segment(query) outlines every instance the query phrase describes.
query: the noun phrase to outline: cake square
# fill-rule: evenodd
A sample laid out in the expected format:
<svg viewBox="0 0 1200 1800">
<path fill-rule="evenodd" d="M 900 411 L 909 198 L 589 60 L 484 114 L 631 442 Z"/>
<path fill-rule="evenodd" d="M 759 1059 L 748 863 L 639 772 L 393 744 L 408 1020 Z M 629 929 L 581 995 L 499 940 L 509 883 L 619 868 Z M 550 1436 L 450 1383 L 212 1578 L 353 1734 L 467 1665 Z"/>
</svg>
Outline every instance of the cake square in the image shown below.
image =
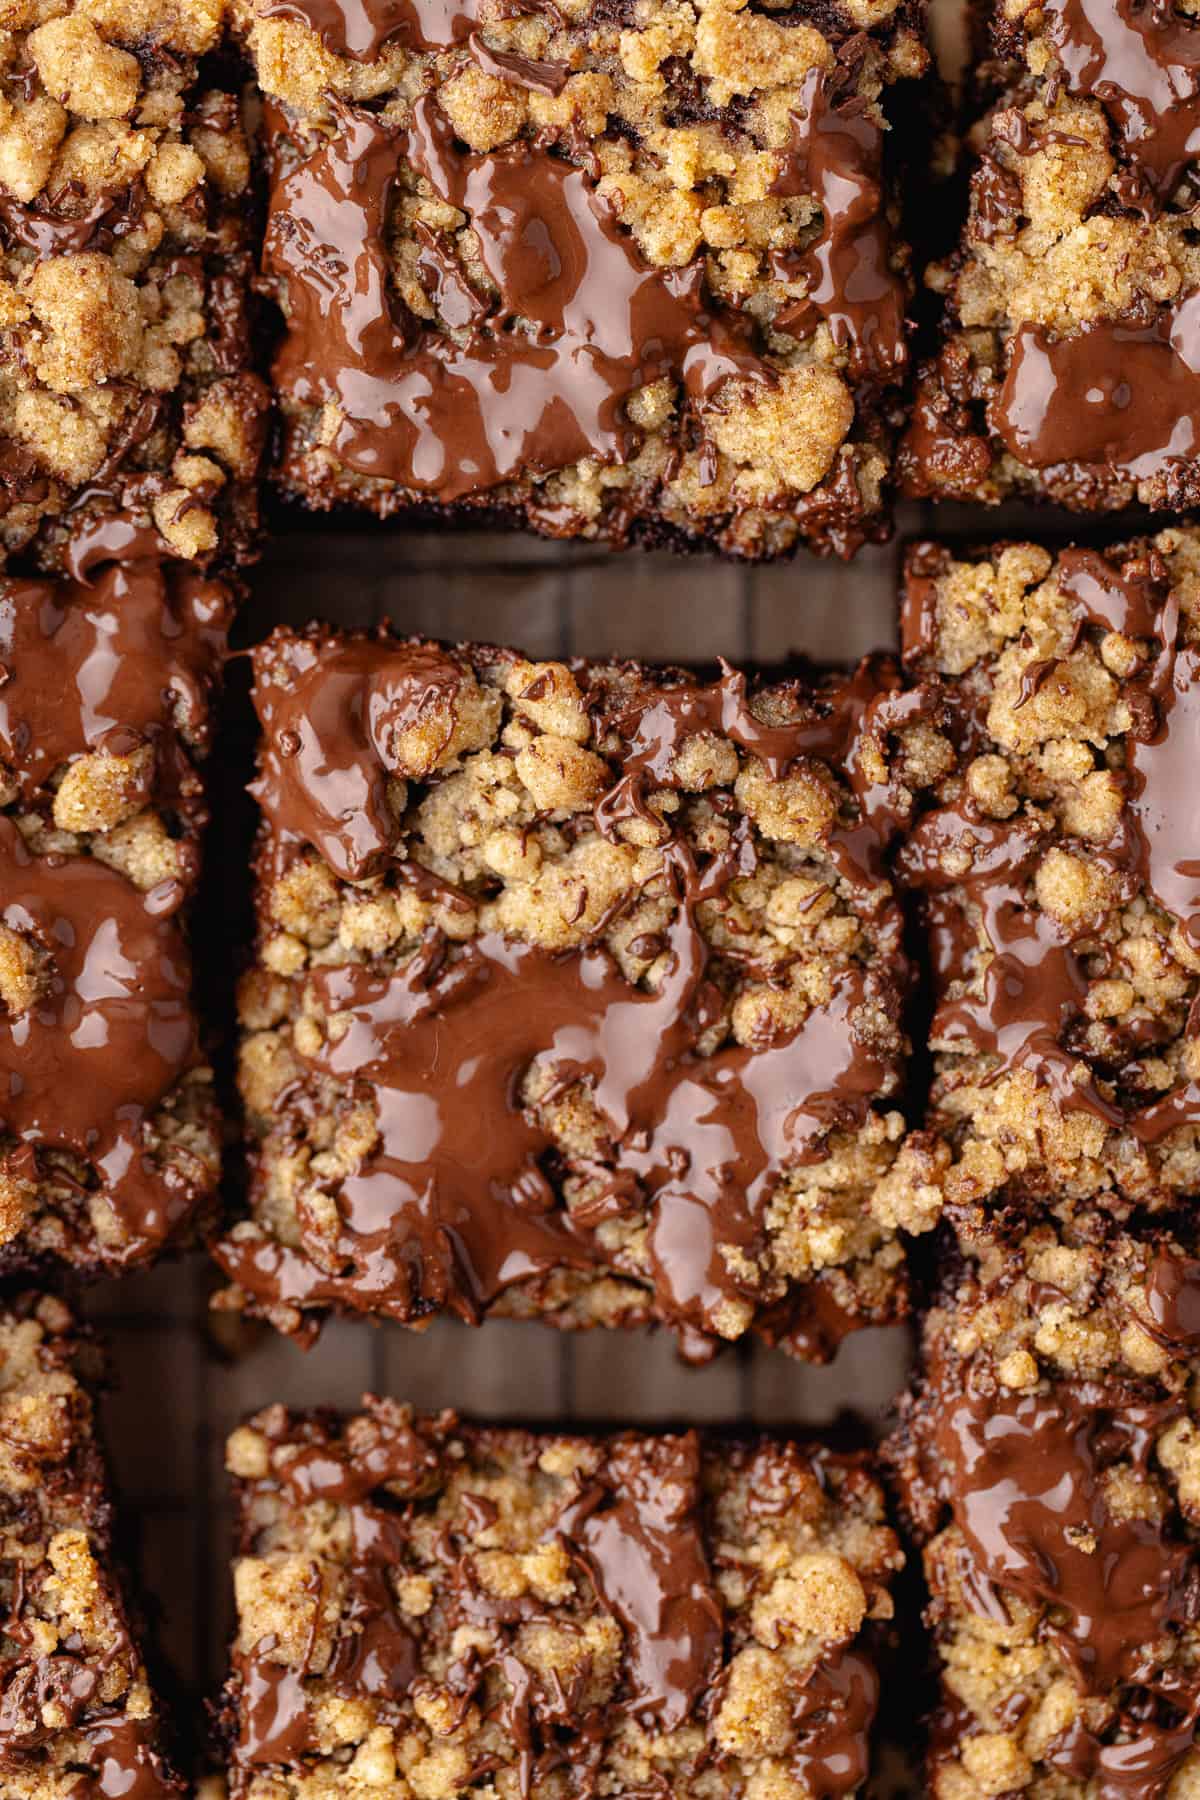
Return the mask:
<svg viewBox="0 0 1200 1800">
<path fill-rule="evenodd" d="M 689 1791 L 698 1779 L 715 1792 L 854 1794 L 867 1778 L 891 1578 L 904 1561 L 868 1458 L 790 1442 L 631 1434 L 601 1438 L 476 1426 L 369 1397 L 351 1418 L 268 1407 L 230 1437 L 227 1458 L 237 1486 L 239 1522 L 234 1576 L 238 1624 L 224 1714 L 231 1800 L 255 1800 L 284 1788 L 405 1781 L 416 1793 L 447 1794 L 474 1782 L 495 1793 L 528 1793 L 564 1765 L 589 1772 L 600 1792 Z"/>
<path fill-rule="evenodd" d="M 696 1357 L 751 1330 L 809 1356 L 826 1355 L 851 1326 L 892 1321 L 905 1305 L 903 1228 L 927 1229 L 926 1191 L 891 1173 L 904 1123 L 897 1105 L 905 1065 L 903 924 L 887 861 L 914 794 L 953 760 L 937 722 L 938 697 L 918 683 L 907 693 L 888 659 L 866 661 L 850 676 L 754 683 L 727 665 L 714 681 L 630 664 L 531 662 L 512 651 L 312 628 L 278 631 L 253 651 L 260 748 L 257 965 L 243 984 L 241 1082 L 253 1142 L 250 1211 L 216 1247 L 233 1286 L 222 1301 L 302 1332 L 333 1307 L 417 1324 L 447 1310 L 473 1323 L 492 1311 L 571 1325 L 667 1322 Z"/>
<path fill-rule="evenodd" d="M 86 579 L 0 576 L 0 1190 L 0 1272 L 53 1261 L 116 1273 L 192 1236 L 213 1213 L 220 1158 L 219 1119 L 193 1007 L 185 909 L 196 887 L 207 807 L 197 761 L 208 748 L 212 691 L 220 672 L 234 598 L 229 587 L 179 562 L 140 561 L 94 568 Z"/>
<path fill-rule="evenodd" d="M 331 6 L 311 0 L 242 0 L 234 13 L 268 103 L 265 135 L 272 174 L 262 272 L 284 318 L 272 382 L 282 415 L 281 489 L 310 506 L 475 515 L 527 524 L 549 536 L 710 546 L 747 558 L 783 554 L 800 541 L 846 553 L 884 531 L 894 412 L 907 364 L 908 250 L 897 230 L 890 157 L 884 158 L 892 86 L 915 83 L 928 64 L 917 0 L 751 8 L 742 0 L 616 7 L 575 0 L 553 7 L 472 0 L 439 6 Z"/>
<path fill-rule="evenodd" d="M 913 417 L 898 458 L 902 489 L 908 495 L 995 502 L 1007 497 L 1048 500 L 1081 511 L 1114 511 L 1133 504 L 1177 512 L 1200 502 L 1200 273 L 1191 225 L 1196 200 L 1200 135 L 1200 25 L 1184 5 L 1141 6 L 1126 0 L 1007 0 L 986 7 L 976 124 L 970 134 L 970 209 L 957 253 L 928 276 L 945 301 L 938 354 L 921 368 Z"/>
<path fill-rule="evenodd" d="M 7 1301 L 0 1314 L 0 1580 L 4 1609 L 4 1684 L 0 1715 L 0 1785 L 7 1800 L 72 1800 L 83 1792 L 148 1800 L 183 1800 L 186 1790 L 165 1759 L 162 1712 L 147 1677 L 138 1635 L 114 1557 L 112 1513 L 106 1471 L 95 1433 L 92 1390 L 100 1370 L 98 1348 L 57 1298 L 28 1294 Z"/>
<path fill-rule="evenodd" d="M 942 1258 L 940 1294 L 924 1322 L 921 1376 L 891 1448 L 906 1512 L 923 1553 L 942 1699 L 930 1722 L 927 1792 L 937 1800 L 989 1794 L 1186 1794 L 1200 1768 L 1196 1593 L 1198 1576 L 1196 1371 L 1200 1337 L 1200 1262 L 1191 1225 L 1135 1233 L 1109 1222 L 1086 1231 L 1039 1217 L 1027 1219 L 976 1261 Z"/>
<path fill-rule="evenodd" d="M 220 79 L 222 7 L 209 0 L 111 0 L 103 6 L 65 0 L 53 6 L 19 5 L 8 10 L 0 99 L 0 548 L 56 570 L 100 543 L 108 555 L 170 554 L 200 564 L 241 561 L 253 548 L 257 511 L 257 470 L 266 430 L 268 390 L 252 370 L 250 288 L 253 273 L 250 155 L 237 90 Z"/>
<path fill-rule="evenodd" d="M 1200 1185 L 1200 894 L 1194 777 L 1200 740 L 1200 538 L 1175 529 L 1100 550 L 1006 543 L 969 555 L 922 543 L 909 556 L 902 632 L 905 659 L 916 676 L 941 680 L 958 759 L 910 834 L 898 859 L 899 878 L 922 896 L 935 991 L 929 1038 L 935 1061 L 927 1136 L 910 1147 L 941 1191 L 961 1233 L 985 1229 L 1012 1203 L 1041 1200 L 1061 1211 L 1166 1212 Z"/>
</svg>

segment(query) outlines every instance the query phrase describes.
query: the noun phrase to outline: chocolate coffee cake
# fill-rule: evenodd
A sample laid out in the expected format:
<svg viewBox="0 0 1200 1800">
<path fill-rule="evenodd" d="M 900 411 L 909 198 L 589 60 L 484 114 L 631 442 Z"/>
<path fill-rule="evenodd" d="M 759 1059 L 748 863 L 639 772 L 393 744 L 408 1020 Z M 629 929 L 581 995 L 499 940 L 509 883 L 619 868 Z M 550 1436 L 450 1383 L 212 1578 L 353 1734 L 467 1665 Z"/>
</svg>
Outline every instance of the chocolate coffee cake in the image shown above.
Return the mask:
<svg viewBox="0 0 1200 1800">
<path fill-rule="evenodd" d="M 219 674 L 233 599 L 228 586 L 170 560 L 103 565 L 85 579 L 0 577 L 0 1080 L 0 1273 L 51 1259 L 110 1273 L 149 1260 L 167 1245 L 189 1237 L 212 1212 L 219 1166 L 219 1131 L 211 1081 L 194 1018 L 185 913 L 199 875 L 200 835 L 208 813 L 196 761 L 209 747 L 211 690 Z"/>
<path fill-rule="evenodd" d="M 108 555 L 170 554 L 194 563 L 238 560 L 248 551 L 256 520 L 256 477 L 266 429 L 267 390 L 252 368 L 249 303 L 253 270 L 250 154 L 235 80 L 216 69 L 224 8 L 213 0 L 15 0 L 3 10 L 0 81 L 0 554 L 25 551 L 45 566 L 73 568 L 100 543 Z"/>
<path fill-rule="evenodd" d="M 369 1399 L 351 1418 L 268 1407 L 230 1437 L 227 1458 L 238 1488 L 237 1629 L 225 1714 L 231 1800 L 398 1790 L 437 1800 L 475 1788 L 503 1793 L 555 1792 L 585 1781 L 599 1793 L 851 1795 L 865 1784 L 880 1680 L 875 1658 L 892 1609 L 888 1582 L 903 1560 L 868 1459 L 784 1441 L 731 1442 L 687 1435 L 594 1438 L 463 1425 L 453 1415 L 421 1416 L 394 1402 Z"/>
<path fill-rule="evenodd" d="M 921 895 L 935 997 L 929 1040 L 936 1059 L 927 1135 L 909 1146 L 929 1181 L 942 1187 L 960 1231 L 970 1234 L 1009 1201 L 1041 1197 L 1062 1210 L 1163 1211 L 1200 1188 L 1200 863 L 1196 862 L 1200 699 L 1200 537 L 1174 529 L 1100 551 L 1009 543 L 969 556 L 924 543 L 910 552 L 902 632 L 905 658 L 915 677 L 940 680 L 958 758 L 900 852 L 901 878 Z"/>
<path fill-rule="evenodd" d="M 6 1302 L 0 1313 L 0 1584 L 3 1693 L 0 1703 L 0 1791 L 10 1800 L 183 1800 L 187 1790 L 164 1759 L 161 1711 L 149 1683 L 114 1559 L 111 1503 L 104 1464 L 96 1439 L 90 1388 L 98 1371 L 96 1347 L 76 1326 L 60 1299 L 29 1294 Z"/>
<path fill-rule="evenodd" d="M 1192 1226 L 1147 1233 L 1056 1226 L 1042 1220 L 988 1251 L 977 1265 L 944 1260 L 941 1296 L 924 1323 L 922 1376 L 893 1450 L 911 1523 L 922 1545 L 942 1697 L 931 1723 L 927 1792 L 939 1800 L 1015 1794 L 1184 1800 L 1200 1775 L 1200 1633 L 1198 1629 L 1200 1453 L 1196 1416 L 1197 1353 L 1200 1348 L 1200 1267 Z"/>
<path fill-rule="evenodd" d="M 923 12 L 916 0 L 797 5 L 770 11 L 735 0 L 635 5 L 363 0 L 235 0 L 234 13 L 268 102 L 264 129 L 272 182 L 262 270 L 284 316 L 273 380 L 284 427 L 278 478 L 286 493 L 320 509 L 343 503 L 385 515 L 412 508 L 513 518 L 552 536 L 710 544 L 743 557 L 782 553 L 801 540 L 845 552 L 881 532 L 891 456 L 891 417 L 906 368 L 909 280 L 884 153 L 890 88 L 924 72 Z"/>
<path fill-rule="evenodd" d="M 1192 227 L 1200 173 L 1200 24 L 1187 6 L 1131 0 L 1008 0 L 988 6 L 990 60 L 983 61 L 978 120 L 970 135 L 972 162 L 970 209 L 958 255 L 928 277 L 945 298 L 940 351 L 920 372 L 914 418 L 899 458 L 907 493 L 993 502 L 1009 495 L 1047 499 L 1080 510 L 1112 510 L 1134 503 L 1176 511 L 1200 503 L 1200 265 Z"/>
<path fill-rule="evenodd" d="M 904 1307 L 903 1229 L 927 1229 L 937 1191 L 887 1180 L 904 1124 L 896 1103 L 905 1067 L 903 922 L 887 875 L 890 849 L 920 787 L 950 768 L 934 694 L 902 690 L 893 664 L 867 661 L 851 677 L 754 687 L 729 667 L 713 681 L 627 664 L 531 663 L 514 651 L 282 628 L 253 652 L 261 742 L 257 967 L 242 986 L 242 1089 L 253 1136 L 250 1216 L 225 1235 L 217 1255 L 235 1285 L 224 1299 L 299 1332 L 332 1307 L 419 1323 L 446 1309 L 474 1323 L 492 1310 L 569 1324 L 668 1322 L 695 1356 L 751 1330 L 808 1355 L 826 1354 L 851 1326 L 892 1320 Z"/>
</svg>

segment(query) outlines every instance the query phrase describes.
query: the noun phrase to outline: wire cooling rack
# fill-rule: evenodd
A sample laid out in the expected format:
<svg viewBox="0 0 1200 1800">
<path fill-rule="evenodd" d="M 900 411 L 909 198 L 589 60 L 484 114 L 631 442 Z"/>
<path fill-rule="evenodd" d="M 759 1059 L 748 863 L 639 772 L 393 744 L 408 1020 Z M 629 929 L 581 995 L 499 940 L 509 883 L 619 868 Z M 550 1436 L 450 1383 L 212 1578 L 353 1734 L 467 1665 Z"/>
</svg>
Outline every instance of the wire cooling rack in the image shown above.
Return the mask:
<svg viewBox="0 0 1200 1800">
<path fill-rule="evenodd" d="M 225 1435 L 243 1416 L 269 1403 L 354 1405 L 367 1390 L 490 1418 L 585 1422 L 759 1424 L 801 1431 L 828 1423 L 844 1407 L 879 1418 L 906 1377 L 910 1342 L 904 1329 L 859 1332 L 827 1369 L 810 1369 L 777 1352 L 739 1346 L 701 1370 L 682 1367 L 666 1334 L 602 1332 L 573 1336 L 536 1325 L 493 1321 L 478 1331 L 443 1320 L 421 1334 L 354 1321 L 332 1324 L 308 1353 L 262 1328 L 211 1320 L 207 1304 L 215 1276 L 199 1256 L 85 1292 L 81 1308 L 109 1337 L 116 1386 L 104 1405 L 109 1450 L 126 1528 L 166 1658 L 179 1682 L 190 1737 L 203 1728 L 203 1699 L 215 1694 L 223 1676 L 230 1620 L 228 1509 L 221 1457 Z M 314 616 L 359 626 L 389 618 L 406 631 L 515 644 L 533 656 L 608 655 L 690 663 L 716 659 L 777 662 L 800 650 L 816 661 L 844 662 L 895 641 L 896 546 L 865 551 L 848 567 L 807 558 L 764 570 L 662 555 L 623 555 L 510 535 L 304 530 L 279 535 L 253 576 L 238 642 L 251 644 L 280 622 L 303 624 Z M 250 772 L 251 728 L 236 669 L 216 757 L 220 776 L 209 843 L 210 885 L 234 920 L 247 880 L 246 816 L 236 799 Z M 235 927 L 219 916 L 210 923 L 210 987 L 230 977 Z"/>
</svg>

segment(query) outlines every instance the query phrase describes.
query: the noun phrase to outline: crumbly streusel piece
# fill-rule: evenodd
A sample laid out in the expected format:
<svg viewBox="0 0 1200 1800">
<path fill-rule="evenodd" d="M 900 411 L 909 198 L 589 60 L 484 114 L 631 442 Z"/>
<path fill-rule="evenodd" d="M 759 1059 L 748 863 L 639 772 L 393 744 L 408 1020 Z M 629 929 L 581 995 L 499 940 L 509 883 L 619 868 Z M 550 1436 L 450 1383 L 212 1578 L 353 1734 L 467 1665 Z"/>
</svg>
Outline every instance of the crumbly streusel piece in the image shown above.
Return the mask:
<svg viewBox="0 0 1200 1800">
<path fill-rule="evenodd" d="M 759 1796 L 853 1794 L 864 1784 L 879 1685 L 874 1656 L 892 1607 L 888 1584 L 903 1560 L 867 1459 L 783 1441 L 729 1442 L 688 1435 L 591 1438 L 462 1425 L 452 1414 L 425 1417 L 398 1403 L 369 1398 L 354 1417 L 263 1411 L 230 1437 L 226 1462 L 237 1480 L 240 1526 L 234 1575 L 238 1626 L 224 1712 L 233 1800 L 313 1800 L 336 1791 L 410 1792 L 435 1800 L 466 1792 L 558 1794 L 565 1766 L 586 1770 L 600 1793 L 636 1793 L 659 1783 L 684 1800 L 731 1791 Z"/>
<path fill-rule="evenodd" d="M 1041 1196 L 1060 1208 L 1161 1209 L 1200 1189 L 1200 880 L 1197 876 L 1200 716 L 1200 536 L 1174 529 L 1103 553 L 1008 543 L 966 560 L 930 544 L 916 547 L 909 561 L 903 630 L 906 659 L 914 673 L 943 679 L 959 745 L 957 764 L 901 852 L 901 877 L 922 892 L 935 972 L 935 1005 L 930 1037 L 937 1063 L 928 1134 L 912 1143 L 913 1173 L 942 1188 L 960 1229 L 971 1233 L 1004 1201 Z"/>
<path fill-rule="evenodd" d="M 888 90 L 926 67 L 921 0 L 846 0 L 767 13 L 738 0 L 567 1 L 554 7 L 494 0 L 415 0 L 403 6 L 300 0 L 235 0 L 233 9 L 267 96 L 272 189 L 263 266 L 287 320 L 273 379 L 284 417 L 282 486 L 316 508 L 346 502 L 386 515 L 407 507 L 484 509 L 554 536 L 715 543 L 729 553 L 756 557 L 784 553 L 801 540 L 846 553 L 884 529 L 892 412 L 906 364 L 907 257 L 882 169 Z"/>
<path fill-rule="evenodd" d="M 1200 22 L 1189 4 L 1142 5 L 1139 0 L 1009 0 L 989 7 L 995 61 L 983 83 L 990 105 L 974 132 L 970 212 L 959 254 L 929 277 L 945 297 L 942 349 L 921 372 L 913 423 L 899 455 L 902 482 L 910 494 L 994 501 L 1009 495 L 1044 498 L 1081 510 L 1112 510 L 1134 503 L 1175 510 L 1200 504 L 1200 254 L 1192 227 L 1200 170 Z"/>
<path fill-rule="evenodd" d="M 224 0 L 14 0 L 4 8 L 0 41 L 0 553 L 34 545 L 39 561 L 75 572 L 98 541 L 112 554 L 165 553 L 198 563 L 240 559 L 249 549 L 255 525 L 255 480 L 266 424 L 267 390 L 251 369 L 248 319 L 250 162 L 237 96 L 199 78 L 199 60 L 219 46 Z"/>
<path fill-rule="evenodd" d="M 5 1683 L 0 1711 L 0 1787 L 7 1800 L 77 1800 L 82 1794 L 173 1800 L 185 1793 L 162 1757 L 162 1721 L 131 1625 L 113 1561 L 111 1509 L 87 1383 L 96 1375 L 94 1350 L 59 1299 L 26 1295 L 0 1310 L 0 1589 L 4 1618 L 0 1633 Z"/>
<path fill-rule="evenodd" d="M 904 1067 L 902 919 L 888 880 L 888 852 L 919 787 L 947 772 L 953 757 L 925 688 L 903 693 L 888 662 L 865 663 L 848 679 L 751 687 L 732 669 L 707 687 L 680 671 L 527 661 L 514 652 L 313 629 L 300 636 L 281 630 L 254 652 L 261 746 L 258 966 L 243 985 L 241 1082 L 255 1143 L 250 1218 L 234 1227 L 217 1253 L 236 1286 L 226 1299 L 295 1332 L 333 1306 L 417 1323 L 446 1308 L 474 1322 L 491 1309 L 571 1324 L 669 1322 L 697 1355 L 750 1329 L 816 1356 L 853 1325 L 892 1319 L 904 1304 L 902 1228 L 927 1229 L 938 1194 L 918 1183 L 884 1186 L 903 1127 L 893 1103 Z"/>
<path fill-rule="evenodd" d="M 85 584 L 64 578 L 0 579 L 0 1071 L 0 1272 L 52 1259 L 110 1271 L 148 1260 L 167 1244 L 191 1236 L 212 1208 L 219 1166 L 218 1122 L 210 1078 L 198 1043 L 182 910 L 195 888 L 206 807 L 196 760 L 208 747 L 211 692 L 219 673 L 233 600 L 229 588 L 176 561 L 108 564 Z"/>
<path fill-rule="evenodd" d="M 892 1446 L 905 1504 L 924 1552 L 943 1701 L 931 1724 L 929 1791 L 939 1800 L 978 1800 L 1003 1794 L 1188 1798 L 1200 1777 L 1197 1722 L 1200 1717 L 1200 1451 L 1196 1407 L 1200 1344 L 1200 1270 L 1194 1232 L 1133 1234 L 1094 1222 L 1092 1231 L 1026 1221 L 1015 1239 L 991 1247 L 973 1267 L 949 1265 L 940 1299 L 924 1322 L 922 1374 Z"/>
</svg>

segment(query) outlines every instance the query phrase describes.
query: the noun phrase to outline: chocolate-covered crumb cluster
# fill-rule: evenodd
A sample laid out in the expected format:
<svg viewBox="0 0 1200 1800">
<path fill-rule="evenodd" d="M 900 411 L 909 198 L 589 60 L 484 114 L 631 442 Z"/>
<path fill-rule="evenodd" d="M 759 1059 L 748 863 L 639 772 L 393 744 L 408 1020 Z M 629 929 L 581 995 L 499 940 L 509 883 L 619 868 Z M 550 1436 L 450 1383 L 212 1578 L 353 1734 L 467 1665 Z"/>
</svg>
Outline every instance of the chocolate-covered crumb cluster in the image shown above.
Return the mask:
<svg viewBox="0 0 1200 1800">
<path fill-rule="evenodd" d="M 931 1723 L 928 1792 L 939 1800 L 975 1800 L 1010 1794 L 1186 1800 L 1199 1778 L 1200 1602 L 1200 1447 L 1196 1411 L 1197 1354 L 1200 1349 L 1200 1269 L 1193 1230 L 1131 1234 L 1117 1227 L 1085 1231 L 1033 1220 L 967 1267 L 948 1261 L 940 1296 L 924 1322 L 921 1377 L 892 1450 L 909 1519 L 922 1543 L 943 1697 Z"/>
<path fill-rule="evenodd" d="M 1197 860 L 1197 723 L 1200 719 L 1200 542 L 1191 531 L 1172 529 L 1099 552 L 1011 543 L 968 558 L 925 543 L 909 554 L 903 627 L 904 655 L 912 674 L 941 681 L 957 761 L 899 853 L 900 876 L 918 895 L 935 993 L 929 1037 L 936 1061 L 926 1135 L 909 1146 L 929 1181 L 941 1187 L 960 1231 L 970 1236 L 1008 1201 L 1044 1198 L 1062 1211 L 1162 1211 L 1200 1188 L 1200 1068 L 1196 1032 L 1200 991 L 1200 864 Z"/>
<path fill-rule="evenodd" d="M 270 196 L 262 268 L 285 319 L 272 379 L 284 423 L 279 478 L 286 492 L 322 509 L 343 501 L 386 515 L 408 507 L 485 509 L 554 536 L 709 542 L 740 556 L 776 555 L 802 541 L 846 552 L 880 531 L 891 456 L 891 415 L 907 365 L 908 265 L 884 168 L 889 89 L 923 74 L 927 60 L 919 10 L 907 0 L 760 8 L 739 0 L 666 0 L 638 6 L 567 0 L 556 6 L 487 0 L 328 3 L 324 0 L 235 0 L 233 12 L 267 101 Z"/>
<path fill-rule="evenodd" d="M 187 1791 L 164 1760 L 160 1717 L 114 1568 L 111 1515 L 105 1470 L 94 1432 L 90 1384 L 98 1373 L 95 1350 L 58 1299 L 27 1294 L 0 1309 L 0 1602 L 5 1613 L 0 1638 L 5 1679 L 0 1714 L 0 1789 L 8 1800 L 75 1800 L 79 1796 L 128 1796 L 130 1800 L 182 1800 Z"/>
<path fill-rule="evenodd" d="M 529 662 L 515 652 L 311 630 L 280 631 L 253 652 L 261 723 L 258 965 L 243 985 L 241 1084 L 255 1140 L 250 1217 L 226 1234 L 217 1255 L 236 1285 L 225 1298 L 295 1332 L 331 1306 L 416 1322 L 447 1309 L 473 1321 L 494 1310 L 574 1324 L 667 1321 L 697 1356 L 750 1330 L 810 1355 L 826 1354 L 850 1326 L 893 1319 L 905 1301 L 901 1229 L 927 1229 L 941 1195 L 904 1174 L 888 1182 L 904 1123 L 897 1107 L 906 1047 L 900 1015 L 907 984 L 900 912 L 888 878 L 888 855 L 915 796 L 953 766 L 935 696 L 880 659 L 843 678 L 754 688 L 732 669 L 713 682 L 633 665 Z"/>
<path fill-rule="evenodd" d="M 250 152 L 235 84 L 214 85 L 200 63 L 221 46 L 224 8 L 211 0 L 11 0 L 0 21 L 0 552 L 24 552 L 45 566 L 67 565 L 99 537 L 113 555 L 164 553 L 196 564 L 240 558 L 249 548 L 256 517 L 256 479 L 266 430 L 267 389 L 252 367 L 249 308 L 253 261 Z"/>
<path fill-rule="evenodd" d="M 91 569 L 85 579 L 0 577 L 0 1156 L 0 1271 L 53 1259 L 116 1272 L 192 1234 L 213 1208 L 219 1161 L 218 1119 L 192 1006 L 190 961 L 182 914 L 199 878 L 199 835 L 208 813 L 195 761 L 208 749 L 211 690 L 220 670 L 233 599 L 228 587 L 178 562 L 139 561 Z"/>
<path fill-rule="evenodd" d="M 909 494 L 994 501 L 1009 495 L 1048 499 L 1080 510 L 1112 510 L 1134 503 L 1173 511 L 1200 503 L 1200 265 L 1193 226 L 1200 123 L 1200 23 L 1189 6 L 1122 0 L 1011 0 L 988 10 L 993 58 L 982 85 L 987 108 L 973 132 L 970 210 L 958 255 L 928 278 L 946 304 L 940 351 L 920 372 L 914 415 L 899 456 L 902 483 Z"/>
<path fill-rule="evenodd" d="M 374 1398 L 349 1418 L 266 1409 L 231 1436 L 226 1457 L 238 1489 L 237 1634 L 225 1709 L 232 1800 L 314 1799 L 335 1792 L 404 1792 L 444 1800 L 478 1783 L 500 1794 L 555 1791 L 566 1776 L 608 1794 L 662 1790 L 694 1799 L 733 1787 L 752 1796 L 855 1793 L 864 1785 L 880 1682 L 875 1653 L 892 1605 L 888 1583 L 903 1560 L 866 1459 L 780 1441 L 727 1442 L 687 1435 L 590 1438 L 470 1426 Z"/>
</svg>

